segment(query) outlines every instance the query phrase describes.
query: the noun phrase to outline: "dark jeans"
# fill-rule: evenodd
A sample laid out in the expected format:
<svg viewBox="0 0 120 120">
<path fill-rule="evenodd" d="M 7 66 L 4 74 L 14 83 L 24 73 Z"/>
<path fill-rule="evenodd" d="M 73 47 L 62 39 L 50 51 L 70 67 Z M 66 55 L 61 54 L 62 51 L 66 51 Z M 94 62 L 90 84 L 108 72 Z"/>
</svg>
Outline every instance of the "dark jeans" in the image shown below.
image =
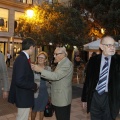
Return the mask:
<svg viewBox="0 0 120 120">
<path fill-rule="evenodd" d="M 98 94 L 96 90 L 93 95 L 93 98 L 92 99 L 90 112 L 91 116 L 91 120 L 115 120 L 113 119 L 112 118 L 110 112 L 110 110 L 108 100 L 108 93 L 105 93 L 101 95 Z"/>
</svg>

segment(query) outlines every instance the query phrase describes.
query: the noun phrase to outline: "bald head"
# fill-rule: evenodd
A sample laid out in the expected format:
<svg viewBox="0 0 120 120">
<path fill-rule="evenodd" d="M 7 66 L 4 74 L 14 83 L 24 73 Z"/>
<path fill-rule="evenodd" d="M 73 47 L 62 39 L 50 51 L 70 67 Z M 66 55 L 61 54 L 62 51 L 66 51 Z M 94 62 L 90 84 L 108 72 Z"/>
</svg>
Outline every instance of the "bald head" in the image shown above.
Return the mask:
<svg viewBox="0 0 120 120">
<path fill-rule="evenodd" d="M 102 51 L 102 53 L 106 56 L 110 56 L 115 54 L 115 40 L 110 36 L 106 36 L 102 38 L 100 43 L 100 47 Z"/>
<path fill-rule="evenodd" d="M 115 42 L 115 40 L 113 39 L 114 38 L 110 36 L 106 36 L 102 38 L 100 43 L 103 44 L 110 41 L 114 41 Z"/>
</svg>

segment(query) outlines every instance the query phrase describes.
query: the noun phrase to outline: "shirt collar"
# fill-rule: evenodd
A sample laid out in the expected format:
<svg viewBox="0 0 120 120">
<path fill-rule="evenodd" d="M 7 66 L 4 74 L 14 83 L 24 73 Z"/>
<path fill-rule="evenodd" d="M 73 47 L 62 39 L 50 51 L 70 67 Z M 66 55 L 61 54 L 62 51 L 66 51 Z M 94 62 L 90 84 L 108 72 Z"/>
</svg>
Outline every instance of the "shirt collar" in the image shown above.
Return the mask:
<svg viewBox="0 0 120 120">
<path fill-rule="evenodd" d="M 109 56 L 104 56 L 106 55 L 102 54 L 102 58 L 108 57 L 106 58 L 110 59 L 111 58 L 110 54 Z"/>
<path fill-rule="evenodd" d="M 24 52 L 27 58 L 28 60 L 29 58 L 28 52 L 27 54 L 25 51 L 21 51 Z"/>
</svg>

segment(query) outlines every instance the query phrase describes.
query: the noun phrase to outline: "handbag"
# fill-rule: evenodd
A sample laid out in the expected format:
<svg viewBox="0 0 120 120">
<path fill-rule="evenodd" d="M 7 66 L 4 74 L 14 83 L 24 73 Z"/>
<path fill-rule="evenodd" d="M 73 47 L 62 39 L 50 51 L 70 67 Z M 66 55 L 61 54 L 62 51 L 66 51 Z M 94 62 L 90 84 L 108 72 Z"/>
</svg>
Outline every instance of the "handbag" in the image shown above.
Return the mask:
<svg viewBox="0 0 120 120">
<path fill-rule="evenodd" d="M 44 116 L 47 117 L 52 117 L 53 115 L 54 110 L 52 105 L 50 101 L 49 100 L 45 108 L 44 112 Z"/>
</svg>

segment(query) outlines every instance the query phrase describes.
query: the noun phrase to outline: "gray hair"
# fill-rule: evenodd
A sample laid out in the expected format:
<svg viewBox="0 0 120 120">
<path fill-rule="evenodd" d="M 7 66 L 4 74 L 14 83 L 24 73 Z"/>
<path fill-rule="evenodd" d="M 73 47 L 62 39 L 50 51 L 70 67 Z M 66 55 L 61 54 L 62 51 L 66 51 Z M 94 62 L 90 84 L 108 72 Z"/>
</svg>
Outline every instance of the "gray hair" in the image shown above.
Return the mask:
<svg viewBox="0 0 120 120">
<path fill-rule="evenodd" d="M 65 55 L 66 58 L 68 55 L 68 54 L 65 47 L 56 47 L 56 49 L 60 49 L 62 53 L 66 54 Z"/>
</svg>

